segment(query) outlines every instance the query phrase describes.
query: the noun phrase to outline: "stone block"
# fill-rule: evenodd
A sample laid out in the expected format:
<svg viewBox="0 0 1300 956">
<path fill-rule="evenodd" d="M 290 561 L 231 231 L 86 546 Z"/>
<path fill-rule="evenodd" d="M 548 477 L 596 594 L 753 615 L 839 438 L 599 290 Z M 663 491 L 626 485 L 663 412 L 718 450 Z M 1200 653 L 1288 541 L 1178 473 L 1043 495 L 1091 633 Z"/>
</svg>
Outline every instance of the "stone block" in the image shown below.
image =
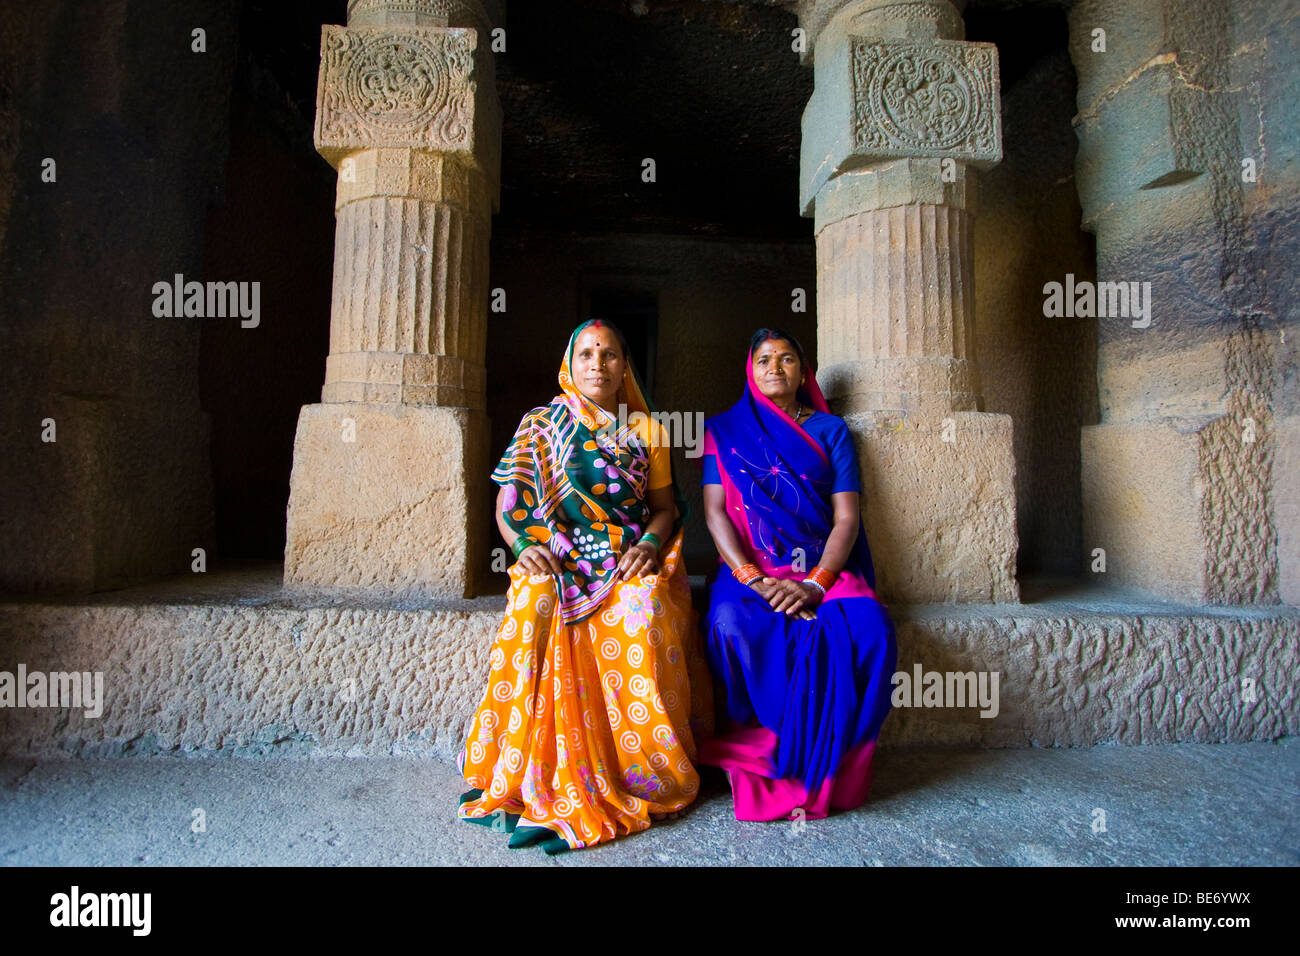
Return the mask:
<svg viewBox="0 0 1300 956">
<path fill-rule="evenodd" d="M 1189 419 L 1219 415 L 1226 410 L 1225 401 L 1229 386 L 1226 376 L 1225 343 L 1221 336 L 1179 347 L 1189 337 L 1175 329 L 1168 333 L 1153 320 L 1151 330 L 1132 330 L 1127 340 L 1118 338 L 1103 344 L 1098 351 L 1098 390 L 1101 415 L 1107 421 L 1144 421 L 1152 418 Z"/>
<path fill-rule="evenodd" d="M 965 40 L 965 27 L 961 12 L 967 0 L 834 0 L 799 0 L 796 7 L 800 25 L 811 40 L 801 55 L 801 63 L 806 64 L 824 49 L 832 46 L 846 35 L 868 36 L 879 39 L 929 41 L 936 39 Z"/>
<path fill-rule="evenodd" d="M 1201 530 L 1198 441 L 1195 432 L 1182 432 L 1168 424 L 1117 424 L 1084 427 L 1081 431 L 1083 546 L 1087 563 L 1096 548 L 1104 550 L 1104 581 L 1138 589 L 1172 600 L 1203 604 L 1208 593 L 1206 580 L 1207 544 Z"/>
<path fill-rule="evenodd" d="M 976 182 L 974 175 L 968 175 L 965 164 L 957 164 L 949 177 L 938 159 L 907 158 L 847 172 L 831 180 L 818 194 L 815 201 L 814 235 L 819 235 L 824 228 L 846 218 L 866 212 L 900 206 L 923 204 L 950 207 L 971 212 L 975 212 Z"/>
<path fill-rule="evenodd" d="M 971 387 L 973 370 L 968 359 L 945 356 L 921 356 L 916 358 L 894 357 L 873 357 L 820 366 L 818 376 L 825 392 L 842 414 L 887 410 L 894 414 L 917 414 L 941 417 L 951 410 L 972 411 L 978 404 L 977 396 Z"/>
<path fill-rule="evenodd" d="M 332 403 L 303 406 L 295 439 L 285 554 L 285 588 L 296 595 L 320 592 L 349 595 L 459 598 L 473 594 L 487 533 L 481 522 L 488 426 L 485 415 L 467 409 L 372 403 Z"/>
<path fill-rule="evenodd" d="M 1082 227 L 1095 232 L 1099 218 L 1117 202 L 1134 199 L 1135 192 L 1181 185 L 1207 172 L 1218 153 L 1238 154 L 1236 125 L 1227 121 L 1227 112 L 1209 102 L 1225 95 L 1187 87 L 1172 55 L 1152 62 L 1105 101 L 1096 112 L 1079 114 L 1076 127 L 1080 143 L 1076 163 L 1078 190 L 1083 210 Z"/>
<path fill-rule="evenodd" d="M 1131 79 L 1134 72 L 1169 49 L 1169 33 L 1161 0 L 1076 0 L 1068 14 L 1070 27 L 1069 52 L 1078 77 L 1077 100 L 1079 111 L 1085 111 Z M 1093 33 L 1097 30 L 1104 31 L 1105 52 L 1092 49 L 1100 38 Z"/>
<path fill-rule="evenodd" d="M 337 213 L 350 203 L 380 197 L 417 200 L 455 206 L 465 213 L 487 220 L 490 210 L 490 199 L 487 178 L 482 171 L 453 154 L 428 152 L 406 148 L 374 148 L 355 153 L 338 181 L 335 208 Z"/>
<path fill-rule="evenodd" d="M 1105 550 L 1105 579 L 1120 586 L 1136 588 L 1166 600 L 1193 604 L 1275 602 L 1277 598 L 1278 547 L 1269 506 L 1276 438 L 1267 406 L 1252 396 L 1236 396 L 1232 415 L 1145 423 L 1111 423 L 1083 428 L 1081 443 L 1085 559 L 1091 564 L 1094 548 Z"/>
<path fill-rule="evenodd" d="M 348 25 L 355 27 L 453 26 L 485 27 L 490 23 L 502 23 L 504 18 L 504 0 L 349 0 L 347 8 Z"/>
<path fill-rule="evenodd" d="M 251 607 L 234 604 L 184 604 L 147 606 L 50 607 L 44 612 L 16 605 L 0 609 L 0 634 L 28 671 L 103 672 L 102 714 L 88 717 L 85 708 L 0 708 L 0 753 L 54 756 L 127 756 L 148 751 L 252 757 L 307 755 L 406 754 L 451 758 L 463 741 L 466 725 L 481 697 L 489 669 L 488 656 L 503 610 L 501 598 L 404 611 L 372 606 Z"/>
<path fill-rule="evenodd" d="M 1016 576 L 1017 533 L 1012 421 L 1009 415 L 957 411 L 942 419 L 868 412 L 844 416 L 858 448 L 863 488 L 864 524 L 871 547 L 882 600 L 909 603 L 1014 603 L 1020 601 Z"/>
<path fill-rule="evenodd" d="M 429 404 L 471 407 L 481 403 L 485 385 L 485 370 L 455 357 L 381 351 L 333 353 L 327 357 L 327 374 L 321 397 L 325 403 L 360 401 L 378 401 L 390 403 Z M 392 395 L 384 400 L 374 397 L 379 395 Z"/>
<path fill-rule="evenodd" d="M 903 748 L 1131 745 L 1268 740 L 1300 731 L 1300 694 L 1292 674 L 1300 662 L 1300 616 L 1293 610 L 1192 613 L 1184 609 L 1162 613 L 1119 603 L 1063 606 L 1054 602 L 1046 607 L 964 609 L 945 614 L 936 609 L 897 612 L 898 671 L 965 675 L 998 674 L 996 715 L 982 716 L 979 706 L 895 707 L 882 728 L 881 744 Z"/>
</svg>

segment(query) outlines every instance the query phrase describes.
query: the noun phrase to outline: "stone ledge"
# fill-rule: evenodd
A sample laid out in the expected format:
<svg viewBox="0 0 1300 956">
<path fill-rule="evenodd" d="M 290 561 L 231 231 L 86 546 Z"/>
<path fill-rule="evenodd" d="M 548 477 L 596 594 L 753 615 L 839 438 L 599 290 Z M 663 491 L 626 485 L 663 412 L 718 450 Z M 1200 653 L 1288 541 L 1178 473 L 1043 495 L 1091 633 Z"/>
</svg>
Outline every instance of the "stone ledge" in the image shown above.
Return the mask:
<svg viewBox="0 0 1300 956">
<path fill-rule="evenodd" d="M 0 754 L 15 756 L 114 756 L 167 752 L 245 756 L 416 755 L 452 758 L 481 693 L 503 597 L 452 602 L 348 603 L 282 598 L 276 581 L 279 564 L 270 564 L 65 601 L 9 599 L 0 604 L 0 671 L 102 671 L 105 701 L 101 717 L 88 719 L 80 709 L 0 708 Z M 1300 611 L 1291 607 L 1207 608 L 1134 603 L 1128 595 L 1085 592 L 1022 605 L 894 607 L 901 671 L 999 671 L 998 716 L 981 719 L 976 708 L 897 708 L 886 723 L 881 746 L 900 748 L 1066 746 L 1267 740 L 1300 733 L 1300 707 L 1294 675 L 1300 668 Z M 1243 677 L 1255 680 L 1256 702 L 1243 701 Z"/>
</svg>

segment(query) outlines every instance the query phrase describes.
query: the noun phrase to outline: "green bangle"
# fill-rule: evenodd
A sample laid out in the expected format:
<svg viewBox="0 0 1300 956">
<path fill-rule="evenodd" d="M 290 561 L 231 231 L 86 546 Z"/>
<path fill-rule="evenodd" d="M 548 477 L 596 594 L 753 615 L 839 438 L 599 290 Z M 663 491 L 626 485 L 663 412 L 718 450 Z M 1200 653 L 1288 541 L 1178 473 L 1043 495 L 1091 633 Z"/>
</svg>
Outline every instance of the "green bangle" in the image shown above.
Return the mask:
<svg viewBox="0 0 1300 956">
<path fill-rule="evenodd" d="M 520 535 L 511 545 L 512 551 L 517 559 L 523 550 L 538 543 L 532 536 Z"/>
<path fill-rule="evenodd" d="M 647 532 L 636 542 L 638 545 L 642 543 L 651 543 L 657 552 L 662 548 L 662 543 L 656 534 Z"/>
</svg>

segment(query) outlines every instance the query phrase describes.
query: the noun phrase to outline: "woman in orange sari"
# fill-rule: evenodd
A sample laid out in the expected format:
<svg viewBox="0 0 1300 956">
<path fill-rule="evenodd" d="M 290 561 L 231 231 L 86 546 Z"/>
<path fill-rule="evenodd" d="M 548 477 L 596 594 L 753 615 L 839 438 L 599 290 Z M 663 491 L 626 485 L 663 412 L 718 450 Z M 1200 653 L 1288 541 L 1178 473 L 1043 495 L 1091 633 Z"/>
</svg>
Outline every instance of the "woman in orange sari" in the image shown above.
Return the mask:
<svg viewBox="0 0 1300 956">
<path fill-rule="evenodd" d="M 506 614 L 490 656 L 491 674 L 461 757 L 461 770 L 472 789 L 461 797 L 460 818 L 511 833 L 511 848 L 540 843 L 548 854 L 588 846 L 650 827 L 650 820 L 685 808 L 699 791 L 694 733 L 711 731 L 712 698 L 682 556 L 685 502 L 672 477 L 669 448 L 640 386 L 621 334 L 609 324 L 592 319 L 574 330 L 559 373 L 560 396 L 525 415 L 492 478 L 502 487 L 497 500 L 498 527 L 519 560 L 511 568 Z"/>
</svg>

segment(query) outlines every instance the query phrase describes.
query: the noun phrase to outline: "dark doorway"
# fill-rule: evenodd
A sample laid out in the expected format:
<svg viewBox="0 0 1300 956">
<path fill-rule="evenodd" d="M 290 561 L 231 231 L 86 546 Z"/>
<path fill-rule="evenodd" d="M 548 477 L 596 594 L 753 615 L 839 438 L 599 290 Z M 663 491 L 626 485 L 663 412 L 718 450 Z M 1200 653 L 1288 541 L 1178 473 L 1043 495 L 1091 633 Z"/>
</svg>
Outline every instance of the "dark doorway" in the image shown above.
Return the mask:
<svg viewBox="0 0 1300 956">
<path fill-rule="evenodd" d="M 587 317 L 607 320 L 619 328 L 627 339 L 635 367 L 649 396 L 655 388 L 655 363 L 658 340 L 658 297 L 655 292 L 623 289 L 590 291 Z"/>
</svg>

